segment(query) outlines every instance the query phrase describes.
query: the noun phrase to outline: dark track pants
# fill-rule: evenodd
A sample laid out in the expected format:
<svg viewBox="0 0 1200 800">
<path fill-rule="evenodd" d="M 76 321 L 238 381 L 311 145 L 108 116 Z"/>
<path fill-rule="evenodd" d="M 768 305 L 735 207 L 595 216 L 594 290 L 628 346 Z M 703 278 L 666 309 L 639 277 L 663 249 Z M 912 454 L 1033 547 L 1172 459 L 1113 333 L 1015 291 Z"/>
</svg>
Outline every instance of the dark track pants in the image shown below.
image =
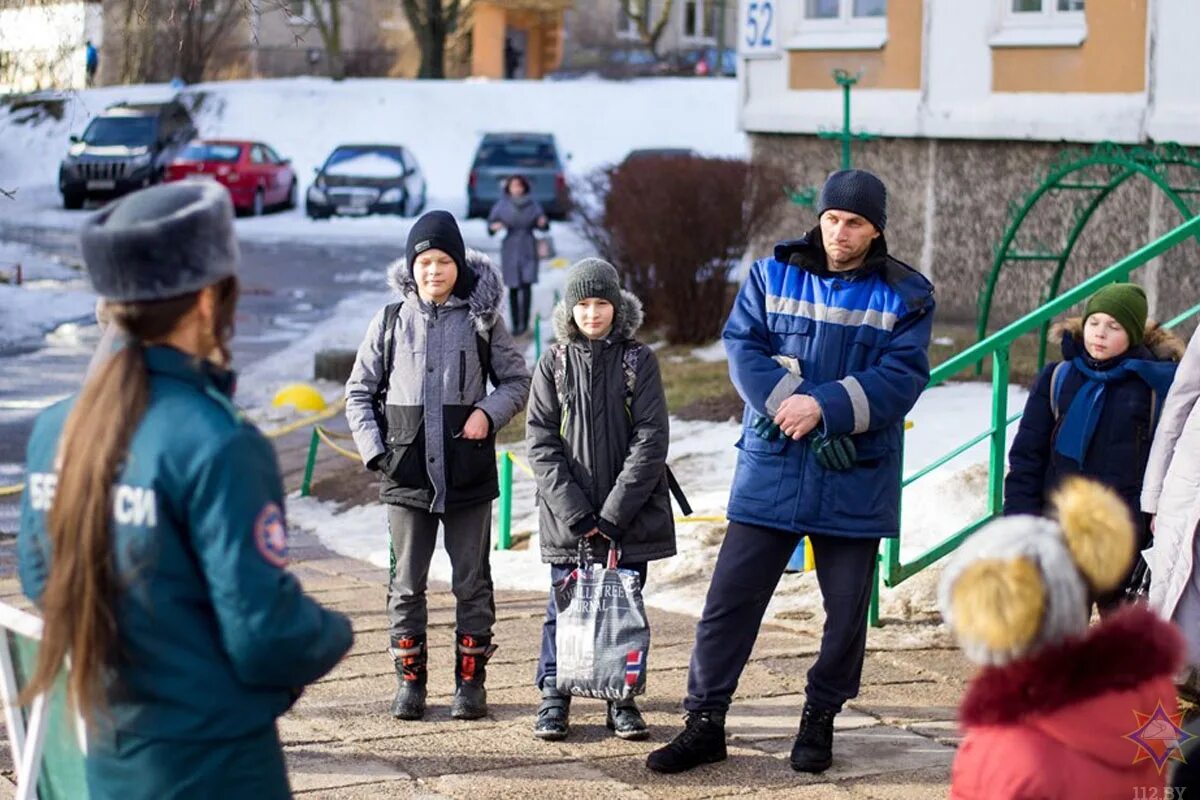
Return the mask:
<svg viewBox="0 0 1200 800">
<path fill-rule="evenodd" d="M 683 705 L 687 711 L 725 711 L 729 706 L 739 679 L 753 649 L 764 613 L 800 536 L 790 532 L 731 522 L 719 554 L 699 625 L 689 670 L 688 693 Z M 806 694 L 808 702 L 820 708 L 840 710 L 845 701 L 858 695 L 865 652 L 868 608 L 880 540 L 812 534 L 811 539 L 826 619 L 818 657 L 808 672 Z"/>
</svg>

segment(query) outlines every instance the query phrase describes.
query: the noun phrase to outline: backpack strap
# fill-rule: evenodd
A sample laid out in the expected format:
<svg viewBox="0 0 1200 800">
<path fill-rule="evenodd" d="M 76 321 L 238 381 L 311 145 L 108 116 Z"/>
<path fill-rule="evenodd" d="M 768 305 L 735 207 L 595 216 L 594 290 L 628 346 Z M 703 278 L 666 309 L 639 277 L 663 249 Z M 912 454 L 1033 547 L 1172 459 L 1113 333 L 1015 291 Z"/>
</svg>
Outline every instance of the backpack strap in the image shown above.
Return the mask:
<svg viewBox="0 0 1200 800">
<path fill-rule="evenodd" d="M 385 402 L 393 366 L 394 346 L 394 330 L 402 305 L 402 301 L 390 304 L 385 307 L 380 334 L 381 339 L 382 363 L 380 380 L 376 388 L 375 397 L 376 406 L 381 409 Z"/>
<path fill-rule="evenodd" d="M 625 407 L 627 415 L 632 419 L 631 407 L 636 387 L 640 359 L 644 345 L 634 341 L 628 341 L 625 347 L 622 358 L 622 366 L 624 375 L 625 391 Z"/>
<path fill-rule="evenodd" d="M 1061 396 L 1063 389 L 1064 379 L 1070 368 L 1070 361 L 1062 361 L 1055 366 L 1051 375 L 1050 384 L 1050 403 L 1053 416 L 1056 421 L 1059 419 L 1061 408 Z"/>
</svg>

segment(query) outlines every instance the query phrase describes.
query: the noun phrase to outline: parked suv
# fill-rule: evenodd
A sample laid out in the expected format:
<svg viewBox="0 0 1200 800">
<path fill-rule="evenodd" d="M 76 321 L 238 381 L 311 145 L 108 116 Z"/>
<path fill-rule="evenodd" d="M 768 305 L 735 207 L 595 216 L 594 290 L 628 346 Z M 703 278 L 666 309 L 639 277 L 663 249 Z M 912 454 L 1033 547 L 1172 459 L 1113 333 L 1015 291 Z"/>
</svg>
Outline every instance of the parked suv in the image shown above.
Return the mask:
<svg viewBox="0 0 1200 800">
<path fill-rule="evenodd" d="M 523 175 L 530 184 L 532 197 L 538 201 L 551 219 L 564 220 L 571 208 L 563 167 L 553 134 L 540 133 L 492 133 L 484 135 L 474 157 L 468 181 L 468 217 L 486 217 L 491 208 L 503 193 L 503 183 L 513 175 Z"/>
<path fill-rule="evenodd" d="M 79 209 L 88 198 L 109 199 L 161 181 L 166 167 L 198 133 L 192 118 L 179 102 L 173 100 L 162 103 L 111 106 L 89 123 L 82 136 L 71 136 L 71 148 L 60 164 L 59 185 L 65 209 Z"/>
</svg>

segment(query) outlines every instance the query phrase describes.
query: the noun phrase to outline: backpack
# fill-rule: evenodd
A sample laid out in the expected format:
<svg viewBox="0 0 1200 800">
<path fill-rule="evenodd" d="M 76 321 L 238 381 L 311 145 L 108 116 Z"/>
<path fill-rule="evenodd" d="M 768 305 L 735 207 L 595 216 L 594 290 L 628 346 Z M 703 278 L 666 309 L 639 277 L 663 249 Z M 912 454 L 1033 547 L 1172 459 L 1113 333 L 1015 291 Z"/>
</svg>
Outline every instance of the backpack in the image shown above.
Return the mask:
<svg viewBox="0 0 1200 800">
<path fill-rule="evenodd" d="M 403 302 L 399 301 L 385 307 L 381 330 L 382 372 L 374 397 L 375 404 L 380 422 L 380 429 L 386 436 L 386 421 L 382 412 L 384 406 L 393 365 L 394 347 L 394 330 Z M 500 383 L 492 371 L 490 348 L 490 328 L 487 333 L 480 333 L 477 329 L 475 335 L 477 354 L 484 378 L 485 390 L 487 381 L 490 378 L 494 386 Z"/>
<path fill-rule="evenodd" d="M 569 363 L 567 346 L 561 343 L 554 343 L 549 350 L 553 362 L 552 373 L 556 394 L 561 412 L 560 437 L 565 431 L 568 407 L 566 395 Z M 624 407 L 628 419 L 632 422 L 632 402 L 636 386 L 639 364 L 645 345 L 628 339 L 623 345 L 622 360 L 622 368 L 624 379 Z M 669 489 L 684 516 L 692 515 L 693 510 L 670 467 L 665 466 Z"/>
</svg>

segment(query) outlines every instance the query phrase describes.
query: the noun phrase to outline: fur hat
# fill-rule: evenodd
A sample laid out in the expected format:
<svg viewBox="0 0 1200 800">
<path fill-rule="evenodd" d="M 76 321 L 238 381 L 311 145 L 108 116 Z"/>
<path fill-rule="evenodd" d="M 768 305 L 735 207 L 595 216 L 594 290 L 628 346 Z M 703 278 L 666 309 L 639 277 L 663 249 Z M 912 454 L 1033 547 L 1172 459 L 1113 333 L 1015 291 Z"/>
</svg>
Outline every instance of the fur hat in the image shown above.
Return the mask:
<svg viewBox="0 0 1200 800">
<path fill-rule="evenodd" d="M 1125 576 L 1134 556 L 1134 524 L 1126 504 L 1111 489 L 1082 478 L 1072 478 L 1051 498 L 1057 521 L 1028 515 L 1001 517 L 967 540 L 944 570 L 939 589 L 939 602 L 946 624 L 954 633 L 967 657 L 980 664 L 1001 666 L 1086 631 L 1093 597 L 1116 587 Z"/>
<path fill-rule="evenodd" d="M 852 169 L 836 171 L 830 174 L 821 190 L 818 207 L 818 216 L 831 209 L 841 210 L 859 214 L 870 222 L 878 231 L 883 232 L 886 226 L 887 216 L 887 190 L 882 180 L 869 171 Z"/>
<path fill-rule="evenodd" d="M 108 204 L 84 223 L 81 240 L 84 263 L 96 293 L 112 302 L 136 302 L 167 299 L 192 293 L 235 274 L 240 255 L 233 225 L 233 208 L 228 191 L 217 183 L 186 181 L 145 188 Z"/>
</svg>

